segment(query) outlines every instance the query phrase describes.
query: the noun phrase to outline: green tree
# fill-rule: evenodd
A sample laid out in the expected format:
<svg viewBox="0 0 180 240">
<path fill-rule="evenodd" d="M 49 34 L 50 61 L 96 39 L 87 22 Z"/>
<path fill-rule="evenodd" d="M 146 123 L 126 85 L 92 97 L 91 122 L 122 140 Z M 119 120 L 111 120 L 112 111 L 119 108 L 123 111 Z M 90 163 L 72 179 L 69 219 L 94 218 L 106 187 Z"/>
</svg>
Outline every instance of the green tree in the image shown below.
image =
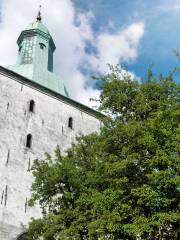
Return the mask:
<svg viewBox="0 0 180 240">
<path fill-rule="evenodd" d="M 111 67 L 111 73 L 103 77 L 102 92 L 100 96 L 100 109 L 107 117 L 102 117 L 103 125 L 100 132 L 78 138 L 76 143 L 67 152 L 64 157 L 57 146 L 55 157 L 48 155 L 43 159 L 34 161 L 33 172 L 35 180 L 32 186 L 32 193 L 31 205 L 38 201 L 43 211 L 43 218 L 31 221 L 28 231 L 29 239 L 38 239 L 42 236 L 44 240 L 62 239 L 79 240 L 87 239 L 92 240 L 133 240 L 137 239 L 142 240 L 174 240 L 179 239 L 179 224 L 180 216 L 179 212 L 180 182 L 179 174 L 180 160 L 180 86 L 174 82 L 172 76 L 155 78 L 151 71 L 143 84 L 133 79 L 128 73 L 116 68 Z"/>
</svg>

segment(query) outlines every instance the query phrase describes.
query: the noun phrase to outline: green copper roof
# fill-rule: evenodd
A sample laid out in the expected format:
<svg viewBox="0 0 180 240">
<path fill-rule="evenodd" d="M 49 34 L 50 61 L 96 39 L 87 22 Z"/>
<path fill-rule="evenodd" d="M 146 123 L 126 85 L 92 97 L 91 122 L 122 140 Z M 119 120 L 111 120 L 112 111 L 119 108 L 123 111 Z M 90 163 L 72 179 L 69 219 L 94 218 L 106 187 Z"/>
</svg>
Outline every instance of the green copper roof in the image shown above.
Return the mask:
<svg viewBox="0 0 180 240">
<path fill-rule="evenodd" d="M 43 22 L 37 21 L 35 22 L 34 22 L 27 26 L 28 27 L 24 30 L 37 30 L 37 29 L 47 34 L 49 34 L 49 32 L 45 25 L 43 24 L 41 23 Z"/>
<path fill-rule="evenodd" d="M 32 23 L 23 31 L 21 33 L 17 41 L 18 47 L 19 45 L 19 50 L 17 60 L 17 64 L 14 66 L 9 66 L 8 68 L 13 71 L 37 83 L 65 96 L 69 96 L 68 95 L 66 88 L 64 84 L 57 75 L 53 73 L 53 54 L 56 48 L 53 40 L 47 28 L 43 25 L 41 21 L 37 18 L 36 22 Z"/>
</svg>

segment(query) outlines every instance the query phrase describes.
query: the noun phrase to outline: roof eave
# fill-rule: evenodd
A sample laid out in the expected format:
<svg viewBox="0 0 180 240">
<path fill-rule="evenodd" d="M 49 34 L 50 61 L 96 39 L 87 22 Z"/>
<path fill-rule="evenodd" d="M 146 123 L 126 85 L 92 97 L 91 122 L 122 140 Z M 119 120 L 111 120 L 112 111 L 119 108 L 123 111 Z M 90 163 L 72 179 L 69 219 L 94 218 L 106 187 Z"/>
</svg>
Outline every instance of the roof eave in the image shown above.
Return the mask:
<svg viewBox="0 0 180 240">
<path fill-rule="evenodd" d="M 105 116 L 101 113 L 91 108 L 76 101 L 72 99 L 54 91 L 33 81 L 15 72 L 4 67 L 0 66 L 0 73 L 3 73 L 3 75 L 7 75 L 17 79 L 14 79 L 26 85 L 28 85 L 41 91 L 52 96 L 61 100 L 82 110 L 85 112 L 87 112 L 95 117 L 100 119 L 101 118 Z"/>
</svg>

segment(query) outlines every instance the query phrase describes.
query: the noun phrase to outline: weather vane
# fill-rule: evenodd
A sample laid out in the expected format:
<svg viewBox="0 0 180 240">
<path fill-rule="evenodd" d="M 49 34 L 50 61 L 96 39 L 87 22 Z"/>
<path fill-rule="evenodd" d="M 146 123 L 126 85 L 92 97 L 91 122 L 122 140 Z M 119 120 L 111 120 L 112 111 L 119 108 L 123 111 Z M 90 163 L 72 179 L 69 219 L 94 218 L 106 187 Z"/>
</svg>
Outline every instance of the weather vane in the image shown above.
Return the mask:
<svg viewBox="0 0 180 240">
<path fill-rule="evenodd" d="M 42 19 L 41 14 L 41 10 L 42 6 L 40 4 L 39 9 L 37 19 L 37 21 L 41 21 Z"/>
</svg>

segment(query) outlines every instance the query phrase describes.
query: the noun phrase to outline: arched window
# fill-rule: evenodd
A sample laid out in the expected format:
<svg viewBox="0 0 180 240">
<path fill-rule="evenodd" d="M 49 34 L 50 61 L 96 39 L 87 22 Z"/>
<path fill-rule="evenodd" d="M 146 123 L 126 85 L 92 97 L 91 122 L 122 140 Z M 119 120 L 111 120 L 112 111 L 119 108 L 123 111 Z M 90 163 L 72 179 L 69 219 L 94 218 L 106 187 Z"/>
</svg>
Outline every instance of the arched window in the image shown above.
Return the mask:
<svg viewBox="0 0 180 240">
<path fill-rule="evenodd" d="M 21 234 L 17 239 L 18 240 L 26 240 L 27 238 L 27 234 L 25 233 Z"/>
<path fill-rule="evenodd" d="M 73 129 L 73 118 L 71 117 L 69 117 L 68 123 L 68 127 L 72 129 Z"/>
<path fill-rule="evenodd" d="M 31 100 L 29 104 L 29 110 L 30 112 L 34 112 L 35 104 L 34 100 Z"/>
<path fill-rule="evenodd" d="M 27 148 L 31 148 L 32 146 L 32 136 L 33 135 L 29 134 L 27 136 L 26 142 L 26 146 Z"/>
</svg>

